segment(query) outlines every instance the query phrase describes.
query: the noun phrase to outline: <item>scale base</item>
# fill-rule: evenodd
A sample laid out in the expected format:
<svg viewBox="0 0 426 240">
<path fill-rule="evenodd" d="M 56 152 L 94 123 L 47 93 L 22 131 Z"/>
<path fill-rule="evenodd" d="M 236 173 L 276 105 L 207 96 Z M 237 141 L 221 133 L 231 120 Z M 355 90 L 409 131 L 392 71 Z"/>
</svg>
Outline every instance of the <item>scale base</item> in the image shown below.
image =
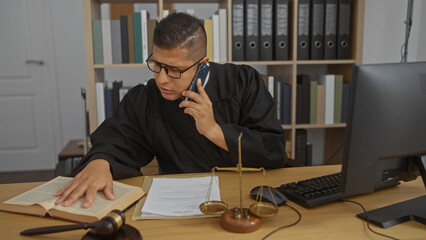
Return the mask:
<svg viewBox="0 0 426 240">
<path fill-rule="evenodd" d="M 221 215 L 220 223 L 222 228 L 229 232 L 240 233 L 246 233 L 253 232 L 259 229 L 261 225 L 261 218 L 251 214 L 247 208 L 242 209 L 243 215 L 240 208 L 233 208 L 235 209 L 230 209 Z"/>
<path fill-rule="evenodd" d="M 82 239 L 83 240 L 135 240 L 141 240 L 143 239 L 141 235 L 137 229 L 129 225 L 125 224 L 115 233 L 110 235 L 98 235 L 93 229 L 85 234 Z"/>
</svg>

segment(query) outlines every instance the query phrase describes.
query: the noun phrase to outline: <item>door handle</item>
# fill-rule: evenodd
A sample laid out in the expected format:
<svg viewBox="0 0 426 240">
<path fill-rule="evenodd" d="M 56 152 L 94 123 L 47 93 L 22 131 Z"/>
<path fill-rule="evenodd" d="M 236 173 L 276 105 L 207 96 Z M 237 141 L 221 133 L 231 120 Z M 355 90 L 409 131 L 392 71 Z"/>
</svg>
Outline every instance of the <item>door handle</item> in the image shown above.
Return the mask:
<svg viewBox="0 0 426 240">
<path fill-rule="evenodd" d="M 44 61 L 42 60 L 26 60 L 26 62 L 24 63 L 29 64 L 36 64 L 41 66 L 44 65 Z"/>
</svg>

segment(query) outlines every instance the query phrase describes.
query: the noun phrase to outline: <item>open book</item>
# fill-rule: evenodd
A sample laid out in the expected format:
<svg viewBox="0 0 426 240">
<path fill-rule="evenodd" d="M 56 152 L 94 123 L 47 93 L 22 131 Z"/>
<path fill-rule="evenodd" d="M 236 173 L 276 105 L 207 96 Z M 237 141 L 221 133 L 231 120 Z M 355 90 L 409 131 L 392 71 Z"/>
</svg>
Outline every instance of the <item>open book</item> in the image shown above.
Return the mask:
<svg viewBox="0 0 426 240">
<path fill-rule="evenodd" d="M 57 198 L 52 195 L 72 180 L 72 178 L 66 177 L 58 177 L 24 193 L 23 193 L 0 204 L 0 210 L 5 211 L 26 214 L 42 216 L 47 214 L 53 217 L 79 222 L 91 222 L 99 220 L 112 210 L 117 209 L 122 211 L 143 196 L 144 192 L 141 188 L 120 183 L 114 181 L 113 185 L 115 200 L 107 200 L 102 191 L 98 191 L 97 195 L 91 207 L 89 208 L 82 208 L 85 198 L 83 197 L 77 200 L 73 205 L 66 207 L 54 204 Z"/>
</svg>

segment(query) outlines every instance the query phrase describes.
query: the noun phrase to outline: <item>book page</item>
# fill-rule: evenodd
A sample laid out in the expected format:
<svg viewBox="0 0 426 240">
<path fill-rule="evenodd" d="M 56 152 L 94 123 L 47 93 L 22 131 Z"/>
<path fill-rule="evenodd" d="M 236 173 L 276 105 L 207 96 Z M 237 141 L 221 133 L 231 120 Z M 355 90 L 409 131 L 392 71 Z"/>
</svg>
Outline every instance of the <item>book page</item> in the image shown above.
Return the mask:
<svg viewBox="0 0 426 240">
<path fill-rule="evenodd" d="M 151 217 L 158 216 L 156 217 L 175 216 L 195 216 L 204 215 L 199 208 L 200 204 L 208 200 L 216 200 L 220 201 L 220 196 L 219 185 L 217 176 L 213 177 L 209 176 L 207 177 L 185 178 L 154 178 L 141 213 L 142 217 Z M 210 199 L 207 198 L 209 193 L 210 191 Z"/>
<path fill-rule="evenodd" d="M 43 206 L 47 210 L 55 206 L 54 203 L 57 198 L 53 196 L 56 192 L 66 185 L 66 184 L 73 179 L 71 178 L 62 177 L 58 177 L 54 179 L 33 189 L 23 193 L 15 197 L 4 202 L 4 203 L 9 204 L 28 205 L 39 204 Z"/>
<path fill-rule="evenodd" d="M 87 208 L 81 208 L 85 200 L 85 196 L 79 199 L 72 205 L 68 207 L 64 207 L 61 205 L 56 205 L 55 209 L 77 214 L 82 215 L 98 215 L 107 209 L 111 209 L 116 203 L 120 201 L 126 196 L 137 189 L 136 187 L 128 185 L 113 181 L 113 188 L 115 200 L 107 200 L 103 192 L 104 191 L 98 191 L 94 201 L 91 207 Z M 138 189 L 142 192 L 140 188 Z"/>
<path fill-rule="evenodd" d="M 85 195 L 79 199 L 72 205 L 68 207 L 64 207 L 61 205 L 55 205 L 54 203 L 58 197 L 52 196 L 74 178 L 67 177 L 58 177 L 44 184 L 17 196 L 4 202 L 5 204 L 28 205 L 40 204 L 42 206 L 48 211 L 51 209 L 55 209 L 80 215 L 89 215 L 96 216 L 108 209 L 112 208 L 112 206 L 118 202 L 124 200 L 122 199 L 135 191 L 139 191 L 139 197 L 143 195 L 142 189 L 140 188 L 113 181 L 113 187 L 115 200 L 108 200 L 102 191 L 98 191 L 94 201 L 90 208 L 81 208 L 85 200 Z"/>
</svg>

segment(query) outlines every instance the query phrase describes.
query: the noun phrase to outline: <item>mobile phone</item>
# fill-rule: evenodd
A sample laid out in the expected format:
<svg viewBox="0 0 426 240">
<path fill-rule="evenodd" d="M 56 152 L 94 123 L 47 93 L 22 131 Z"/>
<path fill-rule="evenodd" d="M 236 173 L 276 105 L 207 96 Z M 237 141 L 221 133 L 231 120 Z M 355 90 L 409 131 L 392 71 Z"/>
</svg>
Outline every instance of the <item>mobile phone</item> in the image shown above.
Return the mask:
<svg viewBox="0 0 426 240">
<path fill-rule="evenodd" d="M 207 83 L 210 69 L 210 67 L 204 63 L 200 63 L 198 67 L 195 75 L 190 85 L 188 90 L 193 92 L 198 93 L 197 86 L 197 80 L 200 79 L 203 87 L 204 88 Z M 184 100 L 194 101 L 191 98 L 185 97 Z"/>
</svg>

